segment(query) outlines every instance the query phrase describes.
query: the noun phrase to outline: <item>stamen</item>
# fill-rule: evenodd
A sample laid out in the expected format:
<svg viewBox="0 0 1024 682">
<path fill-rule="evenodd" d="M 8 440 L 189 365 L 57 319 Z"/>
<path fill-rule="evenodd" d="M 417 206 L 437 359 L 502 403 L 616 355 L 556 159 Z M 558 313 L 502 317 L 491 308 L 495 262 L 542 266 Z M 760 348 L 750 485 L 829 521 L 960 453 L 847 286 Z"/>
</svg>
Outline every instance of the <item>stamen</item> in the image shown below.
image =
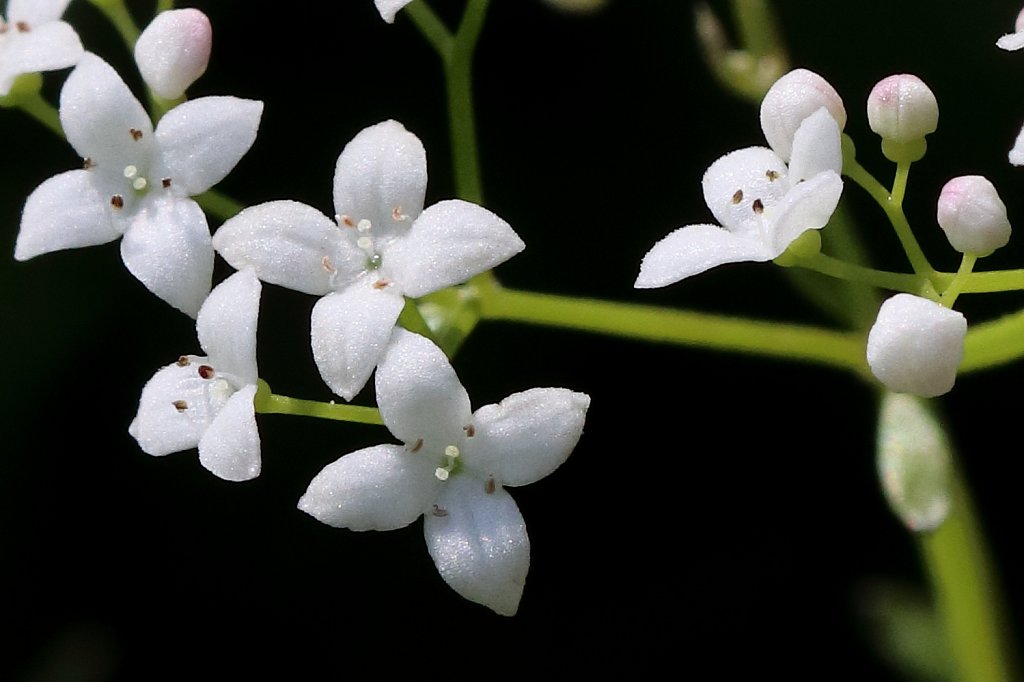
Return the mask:
<svg viewBox="0 0 1024 682">
<path fill-rule="evenodd" d="M 162 187 L 166 189 L 166 188 L 170 188 L 172 184 L 172 182 L 171 178 L 163 178 L 161 181 Z"/>
<path fill-rule="evenodd" d="M 451 458 L 458 458 L 460 455 L 460 451 L 458 447 L 454 445 L 450 445 L 445 448 L 445 456 Z"/>
<path fill-rule="evenodd" d="M 743 197 L 743 193 L 742 189 L 738 189 L 732 196 L 732 204 L 738 204 L 742 201 Z"/>
<path fill-rule="evenodd" d="M 423 438 L 418 438 L 415 442 L 411 448 L 407 448 L 409 452 L 414 453 L 418 452 L 423 446 Z"/>
<path fill-rule="evenodd" d="M 780 175 L 777 171 L 769 169 L 767 170 L 765 175 L 768 180 L 773 182 L 778 179 Z"/>
<path fill-rule="evenodd" d="M 353 220 L 350 215 L 345 214 L 336 217 L 336 221 L 341 225 L 351 228 L 355 227 L 355 224 Z"/>
<path fill-rule="evenodd" d="M 759 215 L 763 213 L 764 209 L 764 205 L 761 199 L 759 198 L 754 200 L 752 204 L 752 209 L 755 213 Z"/>
<path fill-rule="evenodd" d="M 96 166 L 95 162 L 89 157 L 85 157 L 83 160 L 83 169 L 88 170 Z"/>
<path fill-rule="evenodd" d="M 184 411 L 188 409 L 188 405 L 186 401 L 182 400 L 176 400 L 171 403 L 179 413 Z"/>
<path fill-rule="evenodd" d="M 185 367 L 190 365 L 190 360 L 188 356 L 182 355 L 178 359 L 176 364 L 181 367 Z"/>
<path fill-rule="evenodd" d="M 372 229 L 372 225 L 369 220 L 364 218 L 358 221 L 356 227 L 359 232 L 363 233 L 367 232 Z"/>
<path fill-rule="evenodd" d="M 409 216 L 403 213 L 401 206 L 396 206 L 392 212 L 392 216 L 393 220 L 398 221 L 405 221 L 409 219 Z"/>
<path fill-rule="evenodd" d="M 130 134 L 132 138 L 136 141 L 140 140 L 143 136 L 143 132 L 140 130 L 134 128 L 130 128 Z"/>
<path fill-rule="evenodd" d="M 30 31 L 30 27 L 28 23 L 23 21 L 19 21 L 15 23 L 15 25 L 17 30 L 22 33 L 26 33 Z"/>
<path fill-rule="evenodd" d="M 122 209 L 124 206 L 124 200 L 122 196 L 118 194 L 116 194 L 111 197 L 111 206 L 115 209 Z"/>
<path fill-rule="evenodd" d="M 215 375 L 215 371 L 213 367 L 209 365 L 199 365 L 198 372 L 199 376 L 203 379 L 211 379 Z"/>
<path fill-rule="evenodd" d="M 448 511 L 444 508 L 436 504 L 432 505 L 432 514 L 436 517 L 444 517 L 448 515 Z"/>
<path fill-rule="evenodd" d="M 489 476 L 485 483 L 485 494 L 493 494 L 496 489 L 496 482 L 494 476 Z"/>
<path fill-rule="evenodd" d="M 133 180 L 132 185 L 135 190 L 140 191 L 145 189 L 148 184 L 147 180 L 143 177 L 138 177 Z"/>
<path fill-rule="evenodd" d="M 129 165 L 124 168 L 123 174 L 125 178 L 131 179 L 136 177 L 138 173 L 137 167 L 133 165 Z"/>
<path fill-rule="evenodd" d="M 375 282 L 372 286 L 377 290 L 382 290 L 386 288 L 392 284 L 392 282 L 385 278 L 383 278 Z"/>
<path fill-rule="evenodd" d="M 441 481 L 446 481 L 449 477 L 450 473 L 448 469 L 440 467 L 435 469 L 434 475 L 437 479 Z"/>
<path fill-rule="evenodd" d="M 467 437 L 475 437 L 475 425 L 470 424 L 463 427 L 463 428 L 466 433 Z"/>
<path fill-rule="evenodd" d="M 337 269 L 333 266 L 332 262 L 329 257 L 325 255 L 322 259 L 322 266 L 325 271 L 332 274 L 336 273 Z"/>
</svg>

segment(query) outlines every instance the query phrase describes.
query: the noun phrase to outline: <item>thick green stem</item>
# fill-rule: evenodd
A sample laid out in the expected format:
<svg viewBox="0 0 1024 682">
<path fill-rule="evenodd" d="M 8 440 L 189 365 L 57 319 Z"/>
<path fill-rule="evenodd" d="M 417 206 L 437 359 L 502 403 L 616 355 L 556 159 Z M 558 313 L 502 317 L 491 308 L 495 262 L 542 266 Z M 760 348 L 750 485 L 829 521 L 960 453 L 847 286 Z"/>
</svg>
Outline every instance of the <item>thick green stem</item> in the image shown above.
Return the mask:
<svg viewBox="0 0 1024 682">
<path fill-rule="evenodd" d="M 986 546 L 966 488 L 954 469 L 952 484 L 952 511 L 944 523 L 934 532 L 920 536 L 920 549 L 931 580 L 938 607 L 957 668 L 957 679 L 973 682 L 1003 682 L 1016 679 L 1007 639 L 1001 599 Z"/>
<path fill-rule="evenodd" d="M 741 352 L 817 363 L 851 370 L 863 374 L 867 372 L 864 353 L 864 338 L 859 334 L 838 332 L 809 326 L 762 321 L 647 306 L 519 291 L 499 287 L 483 288 L 478 292 L 482 319 L 514 321 L 604 334 L 642 340 Z"/>
<path fill-rule="evenodd" d="M 453 36 L 445 25 L 424 0 L 416 0 L 403 9 L 404 14 L 410 18 L 424 37 L 428 40 L 437 53 L 445 60 L 452 50 Z"/>
<path fill-rule="evenodd" d="M 840 260 L 819 253 L 812 257 L 799 260 L 797 266 L 809 269 L 836 278 L 861 283 L 892 290 L 916 293 L 920 291 L 925 281 L 922 277 L 916 275 L 883 271 Z"/>
<path fill-rule="evenodd" d="M 455 168 L 455 182 L 457 195 L 466 201 L 483 204 L 483 197 L 472 92 L 472 62 L 475 50 L 484 22 L 489 0 L 469 0 L 450 52 L 445 60 L 446 84 L 453 159 Z"/>
</svg>

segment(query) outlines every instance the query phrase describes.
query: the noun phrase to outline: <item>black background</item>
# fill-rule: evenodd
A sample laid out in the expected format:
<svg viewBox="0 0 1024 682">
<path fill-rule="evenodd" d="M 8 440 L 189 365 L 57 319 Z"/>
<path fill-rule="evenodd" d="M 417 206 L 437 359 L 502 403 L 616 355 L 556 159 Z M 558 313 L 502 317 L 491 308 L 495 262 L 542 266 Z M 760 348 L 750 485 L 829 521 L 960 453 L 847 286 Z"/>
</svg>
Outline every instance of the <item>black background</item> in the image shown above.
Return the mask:
<svg viewBox="0 0 1024 682">
<path fill-rule="evenodd" d="M 257 481 L 231 485 L 205 472 L 193 451 L 156 459 L 141 453 L 127 432 L 141 387 L 156 368 L 198 348 L 191 321 L 150 295 L 123 267 L 116 244 L 42 256 L 24 264 L 0 258 L 0 448 L 0 612 L 9 629 L 0 646 L 0 678 L 24 680 L 99 680 L 356 674 L 363 666 L 449 677 L 651 672 L 665 665 L 682 676 L 722 678 L 778 671 L 791 678 L 884 679 L 895 674 L 878 652 L 873 608 L 888 585 L 924 588 L 914 542 L 887 510 L 873 471 L 875 391 L 846 373 L 798 364 L 529 327 L 484 322 L 454 364 L 477 407 L 533 386 L 564 386 L 591 394 L 593 401 L 584 438 L 566 464 L 542 482 L 512 491 L 531 530 L 532 566 L 518 617 L 506 620 L 460 598 L 441 581 L 425 550 L 420 523 L 395 532 L 358 534 L 321 525 L 294 507 L 312 476 L 342 453 L 393 439 L 381 428 L 279 416 L 260 417 L 264 471 Z M 479 50 L 475 82 L 486 205 L 514 225 L 528 249 L 497 271 L 503 283 L 522 288 L 824 324 L 832 321 L 803 302 L 772 265 L 727 266 L 664 290 L 636 292 L 631 287 L 641 258 L 654 242 L 676 226 L 712 220 L 701 199 L 700 176 L 713 159 L 733 149 L 763 143 L 754 107 L 722 92 L 707 75 L 694 42 L 690 1 L 613 0 L 606 12 L 587 17 L 562 16 L 536 0 L 493 0 Z M 248 204 L 289 197 L 330 212 L 333 165 L 344 143 L 365 126 L 394 117 L 423 139 L 429 158 L 428 203 L 454 195 L 440 63 L 406 17 L 387 27 L 367 0 L 277 2 L 220 0 L 193 3 L 208 13 L 215 29 L 212 66 L 190 95 L 231 94 L 266 101 L 259 138 L 220 189 Z M 905 2 L 778 2 L 794 64 L 825 74 L 844 97 L 860 159 L 886 183 L 892 174 L 865 122 L 864 100 L 874 82 L 891 73 L 914 72 L 931 85 L 941 105 L 940 128 L 912 173 L 907 210 L 933 263 L 950 270 L 958 261 L 933 221 L 941 183 L 955 175 L 984 172 L 1000 188 L 1012 221 L 1024 218 L 1023 177 L 1005 159 L 1024 114 L 1024 55 L 997 51 L 993 41 L 1014 24 L 1014 3 Z M 1011 615 L 1024 603 L 1019 540 L 1019 395 L 1020 363 L 962 379 L 941 403 L 1001 569 Z M 69 147 L 22 114 L 0 110 L 0 252 L 12 254 L 23 200 L 43 179 L 80 163 Z M 328 400 L 308 348 L 311 296 L 265 286 L 258 349 L 261 373 L 279 393 Z M 883 215 L 849 182 L 846 194 L 880 266 L 907 268 Z M 92 7 L 79 0 L 66 14 L 90 48 L 130 75 L 130 57 Z M 1022 306 L 1021 294 L 961 298 L 959 306 L 973 323 Z M 981 267 L 1020 267 L 1019 238 Z M 435 0 L 440 13 L 454 19 L 462 2 Z M 54 102 L 63 75 L 49 75 L 46 90 Z M 141 19 L 151 3 L 132 4 Z"/>
</svg>

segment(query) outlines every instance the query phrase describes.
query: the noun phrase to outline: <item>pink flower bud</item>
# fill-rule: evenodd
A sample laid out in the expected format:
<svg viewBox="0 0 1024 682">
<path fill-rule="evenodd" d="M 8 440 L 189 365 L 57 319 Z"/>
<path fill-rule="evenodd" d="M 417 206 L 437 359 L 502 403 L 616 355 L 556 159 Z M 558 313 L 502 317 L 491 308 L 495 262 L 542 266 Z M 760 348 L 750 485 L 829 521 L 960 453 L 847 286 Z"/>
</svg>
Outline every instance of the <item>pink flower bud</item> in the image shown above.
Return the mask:
<svg viewBox="0 0 1024 682">
<path fill-rule="evenodd" d="M 900 143 L 905 143 L 922 139 L 928 134 L 936 131 L 939 112 L 935 96 L 925 83 L 915 76 L 908 74 L 898 74 L 886 78 L 876 84 L 869 95 L 867 103 L 867 115 L 870 128 L 884 139 Z"/>
<path fill-rule="evenodd" d="M 212 31 L 209 19 L 199 10 L 190 8 L 163 12 L 156 16 L 139 37 L 135 47 L 135 58 L 142 77 L 153 92 L 164 99 L 176 99 L 182 96 L 187 88 L 205 72 L 211 51 Z"/>
<path fill-rule="evenodd" d="M 794 136 L 801 123 L 820 108 L 825 107 L 836 122 L 841 132 L 845 125 L 847 118 L 842 99 L 832 86 L 818 74 L 805 69 L 796 69 L 784 75 L 772 85 L 762 101 L 760 111 L 760 119 L 763 132 L 771 148 L 787 163 L 790 159 Z"/>
<path fill-rule="evenodd" d="M 1007 244 L 1011 233 L 1011 227 L 1007 217 L 1006 208 L 992 183 L 981 175 L 955 177 L 947 182 L 940 194 L 937 210 L 937 222 L 946 234 L 950 243 L 956 251 L 984 256 Z"/>
</svg>

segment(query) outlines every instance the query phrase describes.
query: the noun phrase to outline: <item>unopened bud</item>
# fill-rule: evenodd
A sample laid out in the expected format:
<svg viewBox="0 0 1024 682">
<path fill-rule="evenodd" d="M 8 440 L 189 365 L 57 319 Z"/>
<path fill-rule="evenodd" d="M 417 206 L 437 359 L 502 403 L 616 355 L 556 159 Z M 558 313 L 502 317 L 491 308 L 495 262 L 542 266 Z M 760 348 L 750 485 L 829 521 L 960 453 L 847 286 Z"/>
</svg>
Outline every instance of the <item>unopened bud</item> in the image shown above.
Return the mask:
<svg viewBox="0 0 1024 682">
<path fill-rule="evenodd" d="M 967 322 L 962 314 L 923 297 L 900 293 L 886 300 L 881 306 L 877 318 L 868 335 L 866 354 L 868 363 L 874 376 L 892 391 L 926 397 L 934 397 L 949 392 L 955 383 L 956 373 L 963 356 Z"/>
<path fill-rule="evenodd" d="M 944 232 L 953 248 L 960 252 L 985 256 L 1008 243 L 1011 232 L 1011 226 L 1007 217 L 1006 207 L 992 183 L 981 175 L 953 177 L 942 189 L 937 205 L 937 222 Z"/>
<path fill-rule="evenodd" d="M 877 449 L 877 467 L 886 499 L 897 516 L 913 531 L 931 531 L 939 527 L 948 515 L 950 508 L 950 472 L 952 457 L 951 449 L 942 426 L 921 399 L 911 396 L 887 392 L 882 401 L 879 414 Z"/>
<path fill-rule="evenodd" d="M 925 150 L 924 137 L 936 130 L 939 113 L 936 98 L 927 85 L 916 76 L 908 74 L 898 74 L 883 79 L 874 86 L 867 100 L 867 115 L 870 128 L 883 139 L 883 152 L 889 160 L 912 162 L 923 156 Z"/>
<path fill-rule="evenodd" d="M 771 86 L 761 103 L 760 114 L 761 127 L 771 148 L 787 163 L 790 159 L 795 133 L 803 121 L 822 107 L 826 108 L 842 132 L 847 119 L 842 99 L 832 86 L 823 78 L 814 72 L 804 69 L 796 69 L 784 75 Z"/>
<path fill-rule="evenodd" d="M 185 9 L 165 11 L 156 16 L 141 34 L 135 46 L 135 58 L 141 74 L 150 89 L 161 98 L 173 100 L 181 97 L 186 89 L 206 71 L 212 44 L 212 31 L 210 23 L 205 14 L 196 9 Z"/>
</svg>

